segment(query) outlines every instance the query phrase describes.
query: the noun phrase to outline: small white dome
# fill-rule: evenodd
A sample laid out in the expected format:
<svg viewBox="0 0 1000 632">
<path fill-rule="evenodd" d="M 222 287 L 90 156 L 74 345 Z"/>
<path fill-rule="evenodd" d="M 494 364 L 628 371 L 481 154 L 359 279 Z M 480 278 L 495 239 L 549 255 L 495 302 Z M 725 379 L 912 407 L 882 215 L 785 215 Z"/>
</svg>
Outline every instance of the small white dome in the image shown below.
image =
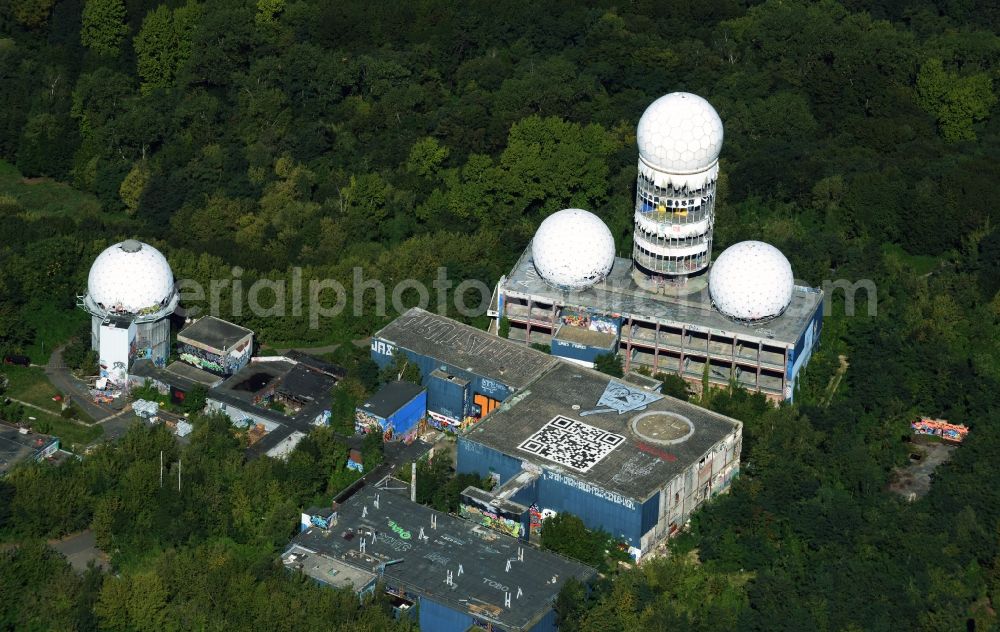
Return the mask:
<svg viewBox="0 0 1000 632">
<path fill-rule="evenodd" d="M 792 270 L 788 261 L 778 249 L 766 243 L 758 241 L 744 241 L 727 248 L 712 265 L 709 276 L 709 288 L 712 300 L 718 310 L 728 317 L 738 320 L 753 321 L 768 319 L 780 315 L 790 303 L 794 285 Z"/>
<path fill-rule="evenodd" d="M 721 150 L 723 141 L 723 127 L 721 119 L 710 103 L 700 96 L 683 92 L 674 92 L 661 97 L 648 106 L 639 121 L 637 129 L 637 141 L 641 159 L 650 166 L 665 172 L 687 174 L 701 172 L 714 166 Z"/>
<path fill-rule="evenodd" d="M 551 284 L 564 289 L 583 289 L 601 281 L 608 275 L 614 263 L 615 255 L 615 244 L 611 232 L 600 218 L 585 210 L 572 208 L 559 211 L 551 215 L 543 221 L 532 240 L 531 251 L 535 268 L 540 275 Z"/>
<path fill-rule="evenodd" d="M 88 280 L 88 294 L 93 303 L 105 310 L 138 314 L 164 305 L 174 293 L 174 281 L 171 269 L 165 257 L 156 248 L 135 240 L 127 240 L 106 248 L 95 260 L 90 270 Z"/>
</svg>

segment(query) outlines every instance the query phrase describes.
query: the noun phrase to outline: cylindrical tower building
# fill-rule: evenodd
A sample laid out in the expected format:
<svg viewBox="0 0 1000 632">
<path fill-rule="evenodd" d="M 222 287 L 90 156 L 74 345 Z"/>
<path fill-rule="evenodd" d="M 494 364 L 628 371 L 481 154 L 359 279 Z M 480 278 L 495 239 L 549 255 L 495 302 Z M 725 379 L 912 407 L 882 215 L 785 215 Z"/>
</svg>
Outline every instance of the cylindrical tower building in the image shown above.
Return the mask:
<svg viewBox="0 0 1000 632">
<path fill-rule="evenodd" d="M 89 272 L 87 294 L 82 297 L 81 306 L 92 315 L 92 348 L 98 352 L 102 370 L 109 372 L 121 363 L 127 371 L 131 361 L 137 358 L 148 358 L 158 365 L 164 365 L 169 355 L 170 326 L 169 317 L 177 308 L 178 298 L 171 269 L 164 255 L 150 245 L 131 239 L 110 246 L 96 258 Z"/>
<path fill-rule="evenodd" d="M 653 288 L 686 284 L 688 278 L 707 269 L 710 262 L 719 153 L 723 143 L 723 125 L 715 109 L 704 99 L 691 93 L 677 92 L 660 97 L 648 107 L 640 119 L 637 130 L 639 154 L 633 252 L 634 278 L 642 286 Z"/>
</svg>

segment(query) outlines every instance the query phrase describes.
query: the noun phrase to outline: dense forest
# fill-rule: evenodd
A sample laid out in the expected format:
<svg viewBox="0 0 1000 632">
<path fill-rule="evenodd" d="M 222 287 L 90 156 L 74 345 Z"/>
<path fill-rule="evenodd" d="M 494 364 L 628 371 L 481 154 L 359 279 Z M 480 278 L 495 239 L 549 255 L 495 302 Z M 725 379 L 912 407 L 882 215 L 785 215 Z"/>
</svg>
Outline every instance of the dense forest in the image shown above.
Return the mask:
<svg viewBox="0 0 1000 632">
<path fill-rule="evenodd" d="M 797 278 L 818 287 L 827 279 L 872 280 L 878 292 L 860 293 L 855 315 L 847 315 L 842 293 L 833 294 L 819 352 L 808 367 L 796 405 L 775 408 L 741 390 L 710 392 L 700 403 L 744 421 L 743 469 L 731 492 L 699 512 L 666 559 L 608 575 L 589 592 L 570 586 L 557 605 L 565 630 L 679 629 L 814 630 L 995 629 L 1000 598 L 1000 449 L 1000 267 L 1000 117 L 996 116 L 1000 53 L 1000 5 L 986 0 L 570 2 L 325 2 L 318 0 L 8 0 L 0 3 L 0 172 L 26 190 L 36 182 L 64 181 L 78 194 L 71 206 L 0 191 L 0 351 L 32 353 L 61 319 L 70 319 L 93 257 L 116 239 L 137 236 L 165 252 L 178 279 L 253 279 L 335 278 L 351 290 L 356 266 L 387 285 L 407 277 L 430 281 L 442 265 L 452 279 L 478 279 L 491 286 L 512 265 L 545 215 L 571 205 L 593 210 L 611 226 L 620 253 L 629 253 L 636 168 L 635 124 L 650 101 L 675 89 L 696 92 L 713 103 L 725 125 L 714 249 L 749 238 L 770 242 L 787 254 Z M 166 434 L 147 430 L 62 467 L 31 466 L 0 482 L 0 542 L 0 583 L 0 629 L 194 629 L 334 627 L 379 630 L 393 625 L 383 603 L 358 605 L 352 597 L 296 581 L 273 564 L 302 504 L 330 489 L 347 448 L 319 434 L 284 464 L 265 459 L 248 463 L 217 422 L 205 418 L 182 457 L 193 478 L 190 497 L 147 488 L 152 455 L 182 456 Z M 936 473 L 930 494 L 911 503 L 886 490 L 893 468 L 907 461 L 908 422 L 921 413 L 969 425 L 970 437 Z M 392 316 L 348 311 L 311 329 L 306 314 L 234 317 L 223 292 L 222 315 L 254 329 L 266 344 L 322 344 L 364 336 Z M 118 573 L 76 575 L 40 541 L 91 525 Z M 827 388 L 843 356 L 849 368 L 832 398 Z"/>
</svg>

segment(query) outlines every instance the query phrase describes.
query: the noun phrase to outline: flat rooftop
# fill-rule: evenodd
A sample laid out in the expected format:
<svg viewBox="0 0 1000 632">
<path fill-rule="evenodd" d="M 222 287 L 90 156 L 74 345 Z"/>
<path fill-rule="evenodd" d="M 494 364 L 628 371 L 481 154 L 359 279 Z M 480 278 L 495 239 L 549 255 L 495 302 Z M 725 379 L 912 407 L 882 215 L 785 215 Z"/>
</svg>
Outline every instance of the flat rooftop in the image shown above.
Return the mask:
<svg viewBox="0 0 1000 632">
<path fill-rule="evenodd" d="M 295 365 L 290 362 L 282 360 L 252 362 L 213 389 L 213 393 L 222 393 L 241 401 L 252 404 L 256 395 L 274 385 L 291 372 Z"/>
<path fill-rule="evenodd" d="M 284 377 L 278 388 L 279 393 L 301 400 L 311 401 L 328 397 L 336 381 L 333 377 L 326 373 L 315 370 L 303 364 L 296 364 Z"/>
<path fill-rule="evenodd" d="M 221 377 L 188 364 L 180 361 L 175 361 L 166 367 L 165 372 L 171 374 L 176 375 L 203 386 L 210 388 L 219 384 L 224 380 Z"/>
<path fill-rule="evenodd" d="M 183 342 L 218 352 L 227 352 L 247 337 L 253 335 L 252 330 L 240 326 L 213 316 L 204 316 L 186 327 L 179 332 L 177 337 L 178 341 Z"/>
<path fill-rule="evenodd" d="M 19 428 L 5 423 L 0 423 L 0 475 L 6 474 L 10 469 L 22 462 L 33 460 L 41 453 L 43 449 L 56 440 L 54 437 L 32 431 L 26 434 L 22 434 Z"/>
<path fill-rule="evenodd" d="M 317 357 L 298 350 L 293 349 L 284 354 L 285 357 L 319 372 L 326 374 L 337 379 L 342 379 L 346 374 L 346 370 L 340 366 Z"/>
<path fill-rule="evenodd" d="M 419 354 L 428 356 L 458 368 L 467 370 L 480 376 L 496 380 L 516 389 L 521 389 L 558 360 L 546 354 L 479 329 L 418 308 L 412 308 L 378 332 L 374 336 Z"/>
<path fill-rule="evenodd" d="M 286 568 L 299 570 L 309 577 L 335 588 L 349 588 L 357 590 L 363 589 L 377 577 L 376 573 L 364 570 L 323 554 L 319 554 L 313 551 L 294 544 L 282 556 L 282 561 Z"/>
<path fill-rule="evenodd" d="M 522 255 L 509 275 L 502 283 L 503 293 L 549 303 L 593 308 L 609 313 L 620 314 L 627 319 L 630 315 L 641 320 L 676 326 L 686 324 L 697 329 L 728 336 L 738 336 L 745 340 L 783 343 L 787 348 L 795 345 L 823 298 L 821 290 L 795 285 L 790 305 L 782 315 L 766 323 L 746 325 L 729 319 L 713 308 L 708 289 L 681 296 L 671 296 L 650 292 L 639 287 L 632 278 L 632 261 L 628 258 L 617 257 L 607 278 L 595 286 L 579 291 L 564 291 L 552 287 L 539 276 L 534 267 L 529 246 Z"/>
<path fill-rule="evenodd" d="M 742 427 L 740 422 L 680 400 L 649 391 L 582 366 L 562 362 L 465 432 L 462 438 L 484 445 L 542 467 L 637 501 L 642 502 L 693 463 L 697 463 L 713 446 Z M 620 414 L 615 406 L 627 411 Z"/>
<path fill-rule="evenodd" d="M 359 407 L 383 419 L 390 416 L 412 400 L 425 390 L 422 386 L 404 381 L 393 381 L 385 385 Z"/>
<path fill-rule="evenodd" d="M 380 563 L 399 560 L 384 568 L 382 580 L 386 584 L 426 597 L 462 612 L 494 622 L 505 628 L 527 628 L 552 607 L 552 603 L 568 578 L 575 577 L 585 582 L 597 575 L 594 569 L 563 557 L 528 546 L 518 540 L 468 521 L 410 502 L 407 496 L 388 490 L 365 487 L 340 506 L 337 524 L 327 533 L 313 526 L 292 540 L 293 546 L 320 554 L 365 573 L 359 581 L 364 581 L 368 574 L 378 575 Z M 505 607 L 505 593 L 510 593 L 510 607 Z M 454 586 L 445 581 L 450 570 Z M 362 538 L 365 542 L 365 553 L 359 552 Z M 431 527 L 432 516 L 436 517 L 436 529 Z M 520 549 L 524 560 L 517 560 Z M 426 539 L 420 537 L 421 527 Z"/>
</svg>

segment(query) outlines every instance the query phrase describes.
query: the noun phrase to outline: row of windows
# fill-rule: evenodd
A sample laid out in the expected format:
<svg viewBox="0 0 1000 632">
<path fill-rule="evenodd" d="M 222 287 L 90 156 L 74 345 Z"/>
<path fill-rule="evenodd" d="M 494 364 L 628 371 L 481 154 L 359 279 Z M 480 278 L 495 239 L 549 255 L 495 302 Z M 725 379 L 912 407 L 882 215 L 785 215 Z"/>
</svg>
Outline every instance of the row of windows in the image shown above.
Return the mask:
<svg viewBox="0 0 1000 632">
<path fill-rule="evenodd" d="M 665 187 L 658 186 L 641 172 L 638 177 L 638 189 L 650 191 L 662 196 L 681 197 L 705 195 L 711 195 L 714 191 L 716 182 L 714 180 L 706 183 L 705 186 L 698 189 L 689 191 L 685 188 L 675 188 L 672 184 Z"/>
<path fill-rule="evenodd" d="M 655 205 L 645 201 L 640 201 L 637 205 L 637 210 L 650 217 L 656 221 L 674 223 L 682 223 L 687 224 L 701 221 L 707 217 L 711 211 L 711 207 L 707 205 L 693 208 L 673 207 L 673 208 Z"/>
<path fill-rule="evenodd" d="M 668 247 L 674 247 L 696 245 L 708 242 L 712 239 L 708 233 L 687 237 L 672 237 L 668 236 L 664 237 L 647 231 L 637 224 L 637 231 L 636 236 L 641 238 L 656 245 Z"/>
<path fill-rule="evenodd" d="M 633 256 L 636 263 L 654 272 L 673 274 L 684 274 L 698 271 L 707 266 L 709 259 L 709 251 L 695 255 L 684 257 L 672 257 L 652 254 L 637 246 Z"/>
</svg>

